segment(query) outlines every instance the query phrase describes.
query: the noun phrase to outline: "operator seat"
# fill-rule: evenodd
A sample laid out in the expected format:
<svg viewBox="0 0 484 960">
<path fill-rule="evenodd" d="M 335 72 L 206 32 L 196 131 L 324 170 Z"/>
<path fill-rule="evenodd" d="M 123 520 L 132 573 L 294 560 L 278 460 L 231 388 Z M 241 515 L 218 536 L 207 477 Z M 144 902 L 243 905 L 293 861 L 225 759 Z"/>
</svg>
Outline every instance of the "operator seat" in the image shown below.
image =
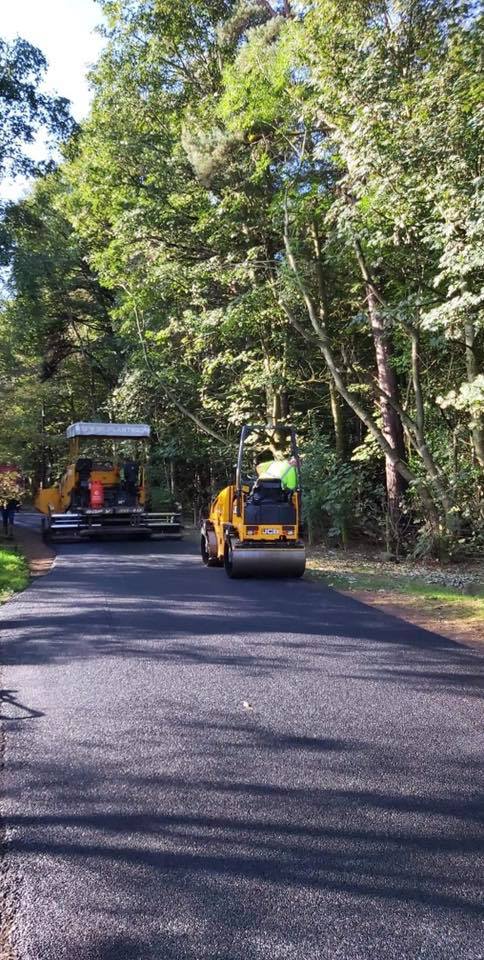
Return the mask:
<svg viewBox="0 0 484 960">
<path fill-rule="evenodd" d="M 245 508 L 245 520 L 247 524 L 254 524 L 269 523 L 289 525 L 296 523 L 296 509 L 292 500 L 291 491 L 285 489 L 279 479 L 264 479 L 258 478 L 254 484 L 246 501 Z"/>
<path fill-rule="evenodd" d="M 126 460 L 122 465 L 120 474 L 121 476 L 121 489 L 118 496 L 118 502 L 132 506 L 136 504 L 139 480 L 139 465 L 136 461 L 130 460 Z"/>
<path fill-rule="evenodd" d="M 93 465 L 92 459 L 83 457 L 76 460 L 75 468 L 78 475 L 78 480 L 75 491 L 76 506 L 83 507 L 88 507 L 90 500 L 89 483 Z"/>
</svg>

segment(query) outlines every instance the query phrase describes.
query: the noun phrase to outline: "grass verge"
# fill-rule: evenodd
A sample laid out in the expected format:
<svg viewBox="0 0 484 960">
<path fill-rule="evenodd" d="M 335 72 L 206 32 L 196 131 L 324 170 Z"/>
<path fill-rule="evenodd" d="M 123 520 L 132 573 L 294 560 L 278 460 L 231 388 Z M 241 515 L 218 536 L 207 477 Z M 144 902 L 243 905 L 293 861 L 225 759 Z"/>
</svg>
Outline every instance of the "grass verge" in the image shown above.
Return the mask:
<svg viewBox="0 0 484 960">
<path fill-rule="evenodd" d="M 26 559 L 12 547 L 0 545 L 0 602 L 4 602 L 10 598 L 13 593 L 23 590 L 27 585 L 29 581 L 29 569 Z"/>
</svg>

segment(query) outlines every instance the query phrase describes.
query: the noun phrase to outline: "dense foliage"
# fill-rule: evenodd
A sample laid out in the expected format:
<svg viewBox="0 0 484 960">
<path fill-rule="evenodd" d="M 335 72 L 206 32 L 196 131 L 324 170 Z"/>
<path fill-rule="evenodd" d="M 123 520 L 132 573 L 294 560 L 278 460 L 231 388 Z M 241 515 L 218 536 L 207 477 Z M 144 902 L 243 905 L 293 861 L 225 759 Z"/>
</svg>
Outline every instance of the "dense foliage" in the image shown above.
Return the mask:
<svg viewBox="0 0 484 960">
<path fill-rule="evenodd" d="M 212 489 L 230 475 L 238 428 L 244 421 L 293 421 L 299 429 L 305 461 L 308 518 L 313 534 L 345 540 L 360 533 L 417 551 L 479 549 L 483 539 L 484 397 L 482 124 L 482 26 L 473 4 L 459 0 L 316 0 L 313 5 L 263 0 L 103 0 L 109 42 L 92 76 L 95 94 L 91 113 L 82 130 L 68 141 L 60 168 L 37 183 L 28 199 L 6 210 L 1 237 L 1 260 L 10 272 L 10 291 L 2 312 L 2 378 L 9 435 L 1 451 L 2 459 L 26 450 L 26 465 L 38 475 L 58 465 L 60 433 L 68 421 L 97 415 L 151 421 L 155 431 L 154 460 L 160 483 L 176 482 L 180 493 L 200 510 Z"/>
<path fill-rule="evenodd" d="M 27 563 L 24 557 L 16 551 L 11 549 L 4 543 L 0 548 L 0 603 L 9 599 L 13 593 L 23 590 L 27 585 L 29 581 L 29 572 Z"/>
<path fill-rule="evenodd" d="M 0 39 L 0 177 L 6 174 L 30 174 L 39 170 L 39 164 L 34 161 L 26 149 L 33 141 L 41 129 L 52 137 L 65 137 L 72 132 L 73 125 L 69 110 L 69 104 L 66 99 L 43 92 L 41 86 L 47 66 L 46 60 L 40 50 L 20 38 L 10 42 Z"/>
</svg>

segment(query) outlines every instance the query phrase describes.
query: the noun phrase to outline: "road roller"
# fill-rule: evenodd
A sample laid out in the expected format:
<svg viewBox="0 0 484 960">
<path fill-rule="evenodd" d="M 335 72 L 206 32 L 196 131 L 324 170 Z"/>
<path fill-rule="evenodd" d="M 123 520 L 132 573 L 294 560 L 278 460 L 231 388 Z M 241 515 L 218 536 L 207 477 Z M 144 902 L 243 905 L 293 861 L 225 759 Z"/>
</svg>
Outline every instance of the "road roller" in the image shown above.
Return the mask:
<svg viewBox="0 0 484 960">
<path fill-rule="evenodd" d="M 241 432 L 234 483 L 222 489 L 211 504 L 209 515 L 201 525 L 201 554 L 204 564 L 209 567 L 224 567 L 229 578 L 254 577 L 301 577 L 305 570 L 305 548 L 301 536 L 301 500 L 300 463 L 295 430 L 292 426 L 262 426 L 244 425 Z M 270 450 L 259 454 L 259 463 L 255 467 L 255 457 L 264 441 L 270 444 Z M 247 472 L 246 460 L 252 455 L 252 470 Z"/>
</svg>

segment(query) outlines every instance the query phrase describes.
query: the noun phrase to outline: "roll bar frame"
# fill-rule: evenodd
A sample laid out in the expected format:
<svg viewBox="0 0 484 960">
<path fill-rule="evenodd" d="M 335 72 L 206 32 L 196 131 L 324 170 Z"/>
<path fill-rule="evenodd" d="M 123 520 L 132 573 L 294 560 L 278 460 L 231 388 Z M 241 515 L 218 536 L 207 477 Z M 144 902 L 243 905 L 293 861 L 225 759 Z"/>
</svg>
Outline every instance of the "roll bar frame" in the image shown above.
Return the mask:
<svg viewBox="0 0 484 960">
<path fill-rule="evenodd" d="M 291 455 L 296 460 L 297 476 L 298 482 L 297 491 L 300 492 L 300 473 L 301 465 L 298 447 L 296 437 L 296 432 L 294 427 L 275 423 L 271 425 L 244 425 L 241 431 L 236 469 L 236 491 L 239 495 L 242 490 L 242 474 L 243 458 L 246 440 L 251 433 L 270 434 L 276 432 L 282 433 L 290 436 L 291 444 Z"/>
</svg>

